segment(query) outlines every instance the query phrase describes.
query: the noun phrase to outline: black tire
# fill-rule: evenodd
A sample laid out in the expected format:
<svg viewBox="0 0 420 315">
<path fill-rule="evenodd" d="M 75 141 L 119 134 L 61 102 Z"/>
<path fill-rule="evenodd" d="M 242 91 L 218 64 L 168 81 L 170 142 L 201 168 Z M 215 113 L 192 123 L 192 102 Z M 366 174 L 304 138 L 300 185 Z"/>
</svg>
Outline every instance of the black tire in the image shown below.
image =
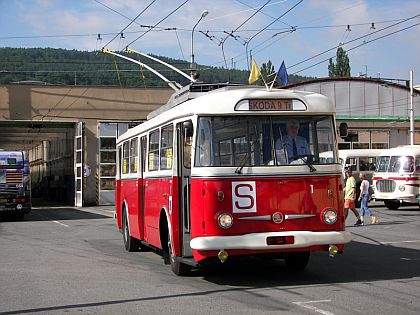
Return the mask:
<svg viewBox="0 0 420 315">
<path fill-rule="evenodd" d="M 285 258 L 285 262 L 288 269 L 295 271 L 301 271 L 305 269 L 308 264 L 310 255 L 310 251 L 307 251 L 303 252 L 291 252 L 286 254 Z"/>
<path fill-rule="evenodd" d="M 169 231 L 167 231 L 167 248 L 169 257 L 169 261 L 171 266 L 171 270 L 178 276 L 188 276 L 191 272 L 192 267 L 181 262 L 181 258 L 176 256 L 175 255 L 173 250 L 169 233 Z"/>
<path fill-rule="evenodd" d="M 397 200 L 384 200 L 384 203 L 386 207 L 390 210 L 397 210 L 400 206 L 400 202 Z"/>
<path fill-rule="evenodd" d="M 126 211 L 123 211 L 122 216 L 122 220 L 123 220 L 122 224 L 123 234 L 123 238 L 125 249 L 129 252 L 135 252 L 140 250 L 140 241 L 134 238 L 130 235 L 129 227 L 127 217 Z"/>
</svg>

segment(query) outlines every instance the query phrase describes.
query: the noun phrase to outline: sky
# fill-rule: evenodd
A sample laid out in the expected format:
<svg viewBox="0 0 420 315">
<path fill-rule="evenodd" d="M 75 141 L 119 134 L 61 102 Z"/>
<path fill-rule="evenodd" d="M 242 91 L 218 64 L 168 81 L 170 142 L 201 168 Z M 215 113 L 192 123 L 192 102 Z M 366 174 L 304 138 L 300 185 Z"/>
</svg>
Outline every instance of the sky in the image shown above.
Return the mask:
<svg viewBox="0 0 420 315">
<path fill-rule="evenodd" d="M 143 53 L 163 56 L 190 61 L 192 46 L 196 62 L 201 65 L 229 68 L 246 69 L 252 57 L 259 66 L 270 60 L 277 69 L 284 60 L 288 74 L 320 77 L 328 77 L 328 58 L 334 58 L 339 44 L 347 51 L 350 61 L 352 76 L 365 75 L 369 77 L 408 80 L 410 69 L 414 74 L 414 84 L 420 84 L 420 0 L 266 0 L 146 0 L 31 0 L 0 0 L 0 47 L 46 47 L 94 51 L 104 47 L 110 50 L 122 50 L 127 46 Z M 207 15 L 200 20 L 203 10 L 209 11 Z"/>
</svg>

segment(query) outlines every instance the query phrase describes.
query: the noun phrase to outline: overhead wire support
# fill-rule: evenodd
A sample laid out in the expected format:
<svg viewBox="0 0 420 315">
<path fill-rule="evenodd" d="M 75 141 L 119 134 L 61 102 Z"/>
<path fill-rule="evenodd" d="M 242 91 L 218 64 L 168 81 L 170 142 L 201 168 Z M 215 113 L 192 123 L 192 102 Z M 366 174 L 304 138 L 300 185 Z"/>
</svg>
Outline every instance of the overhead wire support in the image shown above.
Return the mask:
<svg viewBox="0 0 420 315">
<path fill-rule="evenodd" d="M 317 54 L 304 60 L 292 65 L 288 67 L 289 69 L 299 65 L 313 59 L 333 50 L 337 49 L 339 47 L 356 41 L 369 36 L 393 27 L 400 24 L 416 18 L 420 17 L 420 13 L 416 15 L 412 16 L 402 20 L 398 20 L 398 22 L 372 32 L 369 32 L 369 34 L 363 35 L 343 43 L 340 44 L 342 45 L 337 45 L 320 53 Z M 306 70 L 305 69 L 298 71 L 300 72 L 304 70 Z"/>
<path fill-rule="evenodd" d="M 395 34 L 406 30 L 420 25 L 420 23 L 417 23 L 406 27 L 378 37 L 373 39 L 369 39 L 368 41 L 364 41 L 360 44 L 353 47 L 349 49 L 347 49 L 347 53 L 355 49 L 367 44 L 378 40 Z M 291 74 L 296 74 L 311 68 L 329 60 L 332 56 L 305 68 L 300 70 L 293 73 Z M 327 50 L 330 51 L 331 49 Z M 368 35 L 363 36 L 364 37 Z M 370 35 L 372 34 L 367 34 Z"/>
<path fill-rule="evenodd" d="M 281 18 L 283 17 L 292 10 L 296 7 L 301 3 L 304 1 L 302 0 L 301 0 L 293 6 L 284 13 L 278 17 L 273 21 L 270 23 L 265 27 L 252 36 L 246 43 L 245 48 L 246 46 L 246 52 L 248 69 L 250 70 L 250 62 L 248 59 L 248 46 L 252 39 L 254 39 L 254 38 L 265 30 L 276 22 Z"/>
<path fill-rule="evenodd" d="M 130 46 L 139 39 L 143 37 L 144 36 L 158 25 L 165 20 L 174 13 L 178 10 L 188 2 L 190 1 L 188 0 L 186 0 L 162 19 L 158 21 L 155 25 L 150 28 L 145 32 L 141 35 L 139 36 L 134 40 L 129 43 L 126 47 L 128 47 Z"/>
<path fill-rule="evenodd" d="M 137 16 L 133 19 L 128 18 L 131 22 L 125 27 L 117 34 L 105 45 L 104 44 L 103 49 L 108 45 L 114 40 L 116 39 L 119 34 L 123 34 L 123 32 L 141 16 L 156 0 L 153 0 L 150 4 L 145 7 Z M 96 0 L 95 1 L 103 5 L 112 10 L 112 9 Z M 115 12 L 114 9 L 113 11 Z"/>
<path fill-rule="evenodd" d="M 236 39 L 233 35 L 235 31 L 236 32 L 238 30 L 252 18 L 264 8 L 271 0 L 269 0 L 257 10 L 249 17 L 243 22 L 234 30 L 230 33 L 229 33 L 225 31 L 228 35 L 223 39 L 221 41 L 219 45 L 220 46 L 221 46 L 222 53 L 226 68 L 227 68 L 227 62 L 225 57 L 224 48 L 224 44 L 229 37 L 232 37 Z"/>
</svg>

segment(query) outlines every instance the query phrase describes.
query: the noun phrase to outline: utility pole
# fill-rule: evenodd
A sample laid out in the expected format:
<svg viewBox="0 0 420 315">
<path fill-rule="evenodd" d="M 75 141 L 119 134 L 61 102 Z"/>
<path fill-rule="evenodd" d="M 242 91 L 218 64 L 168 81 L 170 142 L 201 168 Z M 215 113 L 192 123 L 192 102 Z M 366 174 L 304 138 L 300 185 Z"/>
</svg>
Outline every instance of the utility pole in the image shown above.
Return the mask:
<svg viewBox="0 0 420 315">
<path fill-rule="evenodd" d="M 410 144 L 413 145 L 414 145 L 414 115 L 413 98 L 414 94 L 413 87 L 413 72 L 414 71 L 410 70 Z"/>
</svg>

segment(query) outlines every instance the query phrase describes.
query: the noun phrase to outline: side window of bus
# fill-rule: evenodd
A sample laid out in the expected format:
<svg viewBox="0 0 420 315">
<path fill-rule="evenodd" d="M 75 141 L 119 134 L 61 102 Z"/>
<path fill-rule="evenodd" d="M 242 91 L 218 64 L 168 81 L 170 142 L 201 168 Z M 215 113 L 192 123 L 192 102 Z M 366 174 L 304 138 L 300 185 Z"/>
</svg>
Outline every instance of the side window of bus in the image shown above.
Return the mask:
<svg viewBox="0 0 420 315">
<path fill-rule="evenodd" d="M 118 165 L 117 163 L 118 167 L 118 176 L 120 177 L 122 173 L 122 148 L 120 145 L 118 148 L 118 153 L 117 151 L 118 157 L 117 156 Z"/>
<path fill-rule="evenodd" d="M 415 167 L 415 171 L 418 172 L 420 172 L 420 156 L 419 156 L 417 157 L 416 158 Z"/>
<path fill-rule="evenodd" d="M 122 165 L 122 174 L 128 174 L 129 170 L 129 142 L 127 141 L 123 143 L 123 148 Z"/>
<path fill-rule="evenodd" d="M 156 131 L 152 131 L 149 135 L 149 142 L 148 163 L 148 170 L 151 171 L 157 171 L 159 168 L 159 134 L 160 136 L 159 130 L 154 130 Z"/>
<path fill-rule="evenodd" d="M 369 170 L 368 159 L 368 157 L 359 157 L 359 170 L 361 171 L 365 171 Z"/>
<path fill-rule="evenodd" d="M 357 169 L 357 162 L 356 158 L 349 158 L 347 159 L 346 160 L 346 167 L 349 167 L 352 171 L 356 171 Z"/>
<path fill-rule="evenodd" d="M 193 126 L 191 121 L 186 121 L 188 122 L 184 122 L 183 135 L 182 133 L 183 138 L 182 143 L 183 141 L 183 164 L 185 168 L 191 168 L 191 152 L 192 142 L 193 130 Z"/>
<path fill-rule="evenodd" d="M 172 169 L 173 153 L 173 125 L 171 125 L 162 128 L 161 134 L 160 167 L 161 170 L 165 170 Z"/>
<path fill-rule="evenodd" d="M 130 141 L 130 160 L 129 158 L 130 166 L 130 173 L 137 173 L 138 159 L 138 138 L 135 138 Z"/>
<path fill-rule="evenodd" d="M 376 157 L 369 157 L 368 160 L 368 170 L 371 171 L 375 171 L 376 167 L 376 159 L 377 161 Z"/>
</svg>

